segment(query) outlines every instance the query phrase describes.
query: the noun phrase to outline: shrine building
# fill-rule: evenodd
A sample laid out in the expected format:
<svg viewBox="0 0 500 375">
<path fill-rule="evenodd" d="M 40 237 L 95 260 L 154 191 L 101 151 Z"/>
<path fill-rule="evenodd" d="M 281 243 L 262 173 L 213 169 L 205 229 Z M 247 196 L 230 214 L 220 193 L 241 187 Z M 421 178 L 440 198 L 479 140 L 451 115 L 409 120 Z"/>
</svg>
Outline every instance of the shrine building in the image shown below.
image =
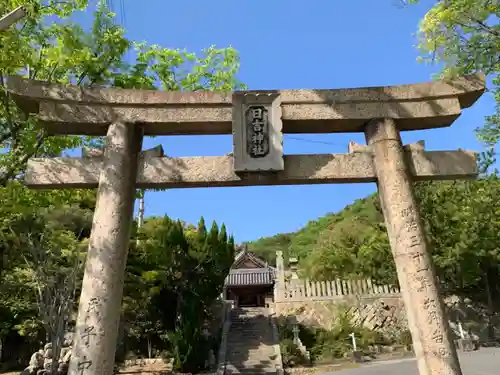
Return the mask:
<svg viewBox="0 0 500 375">
<path fill-rule="evenodd" d="M 246 247 L 235 256 L 234 262 L 226 279 L 222 297 L 226 300 L 233 300 L 235 307 L 263 307 L 268 305 L 273 302 L 274 289 L 277 273 L 276 268 L 271 266 L 265 261 L 246 249 Z"/>
</svg>

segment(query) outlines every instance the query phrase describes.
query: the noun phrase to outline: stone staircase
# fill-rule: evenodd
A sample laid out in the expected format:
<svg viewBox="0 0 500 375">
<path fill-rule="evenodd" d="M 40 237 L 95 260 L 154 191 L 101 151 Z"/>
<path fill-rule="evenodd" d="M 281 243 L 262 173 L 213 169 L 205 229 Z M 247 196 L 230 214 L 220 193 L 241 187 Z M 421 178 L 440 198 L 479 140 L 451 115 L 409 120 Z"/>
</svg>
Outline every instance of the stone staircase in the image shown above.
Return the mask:
<svg viewBox="0 0 500 375">
<path fill-rule="evenodd" d="M 226 374 L 275 374 L 280 375 L 281 364 L 279 364 L 281 357 L 276 354 L 276 348 L 279 352 L 279 344 L 274 337 L 273 331 L 268 309 L 264 308 L 236 308 L 231 311 L 231 326 L 227 336 Z"/>
</svg>

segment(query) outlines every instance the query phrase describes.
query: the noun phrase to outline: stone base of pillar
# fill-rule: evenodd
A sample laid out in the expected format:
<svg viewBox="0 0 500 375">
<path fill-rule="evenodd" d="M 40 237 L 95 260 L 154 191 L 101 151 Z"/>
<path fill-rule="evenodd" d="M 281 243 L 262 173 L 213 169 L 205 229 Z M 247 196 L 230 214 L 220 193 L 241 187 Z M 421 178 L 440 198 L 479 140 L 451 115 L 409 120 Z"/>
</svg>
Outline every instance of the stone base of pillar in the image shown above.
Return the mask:
<svg viewBox="0 0 500 375">
<path fill-rule="evenodd" d="M 460 340 L 456 340 L 457 347 L 460 351 L 465 352 L 475 351 L 475 346 L 472 340 L 470 339 L 458 339 Z"/>
</svg>

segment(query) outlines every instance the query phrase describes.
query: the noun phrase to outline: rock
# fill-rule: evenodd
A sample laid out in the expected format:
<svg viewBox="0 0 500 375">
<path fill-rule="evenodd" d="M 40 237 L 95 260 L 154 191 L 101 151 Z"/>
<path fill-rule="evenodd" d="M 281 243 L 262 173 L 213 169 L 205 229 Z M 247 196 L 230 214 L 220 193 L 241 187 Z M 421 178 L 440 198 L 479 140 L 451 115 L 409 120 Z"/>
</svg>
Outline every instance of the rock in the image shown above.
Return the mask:
<svg viewBox="0 0 500 375">
<path fill-rule="evenodd" d="M 72 344 L 73 333 L 65 333 L 64 340 L 58 359 L 54 358 L 54 353 L 52 343 L 48 343 L 41 349 L 32 355 L 30 358 L 29 366 L 18 375 L 67 375 L 72 351 L 71 343 Z M 56 371 L 53 373 L 51 372 L 54 361 L 56 361 Z"/>
<path fill-rule="evenodd" d="M 67 352 L 71 350 L 71 348 L 67 347 L 63 347 L 60 352 L 59 358 L 59 362 L 64 362 L 64 358 L 67 353 Z"/>
<path fill-rule="evenodd" d="M 33 354 L 30 359 L 28 368 L 37 369 L 42 368 L 43 366 L 44 360 L 43 353 L 40 351 L 34 353 Z"/>
<path fill-rule="evenodd" d="M 66 363 L 60 363 L 58 368 L 57 371 L 57 375 L 66 375 L 68 371 L 69 367 L 70 366 Z"/>
<path fill-rule="evenodd" d="M 69 363 L 69 362 L 71 358 L 72 350 L 70 347 L 69 349 L 66 353 L 62 360 L 63 363 Z"/>
<path fill-rule="evenodd" d="M 73 342 L 73 335 L 75 335 L 71 332 L 69 332 L 64 335 L 63 347 L 68 347 L 72 346 Z"/>
<path fill-rule="evenodd" d="M 47 348 L 49 349 L 45 349 L 44 354 L 44 358 L 51 359 L 53 358 L 53 352 L 52 348 Z"/>
<path fill-rule="evenodd" d="M 35 375 L 37 370 L 35 367 L 29 366 L 28 366 L 19 374 L 22 375 Z"/>
<path fill-rule="evenodd" d="M 43 368 L 48 371 L 51 369 L 52 364 L 53 360 L 49 358 L 46 358 L 44 362 Z"/>
</svg>

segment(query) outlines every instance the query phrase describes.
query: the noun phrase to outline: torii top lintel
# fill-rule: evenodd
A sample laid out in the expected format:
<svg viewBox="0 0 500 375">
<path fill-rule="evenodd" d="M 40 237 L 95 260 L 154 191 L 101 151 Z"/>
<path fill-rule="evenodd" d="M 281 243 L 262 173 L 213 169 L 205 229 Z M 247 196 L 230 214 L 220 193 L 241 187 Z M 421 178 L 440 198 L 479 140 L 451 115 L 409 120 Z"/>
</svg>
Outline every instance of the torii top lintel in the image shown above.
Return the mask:
<svg viewBox="0 0 500 375">
<path fill-rule="evenodd" d="M 19 105 L 28 112 L 37 113 L 41 122 L 51 134 L 105 135 L 109 124 L 116 121 L 142 124 L 146 135 L 203 135 L 232 133 L 232 118 L 233 96 L 260 93 L 279 93 L 281 104 L 284 133 L 313 133 L 362 132 L 366 122 L 374 118 L 394 117 L 400 130 L 418 130 L 449 126 L 461 114 L 461 109 L 469 107 L 485 92 L 485 78 L 481 73 L 452 80 L 393 86 L 322 90 L 273 90 L 226 93 L 202 91 L 198 92 L 169 92 L 150 90 L 107 88 L 82 88 L 77 86 L 53 84 L 10 76 L 7 82 L 7 89 Z"/>
</svg>

